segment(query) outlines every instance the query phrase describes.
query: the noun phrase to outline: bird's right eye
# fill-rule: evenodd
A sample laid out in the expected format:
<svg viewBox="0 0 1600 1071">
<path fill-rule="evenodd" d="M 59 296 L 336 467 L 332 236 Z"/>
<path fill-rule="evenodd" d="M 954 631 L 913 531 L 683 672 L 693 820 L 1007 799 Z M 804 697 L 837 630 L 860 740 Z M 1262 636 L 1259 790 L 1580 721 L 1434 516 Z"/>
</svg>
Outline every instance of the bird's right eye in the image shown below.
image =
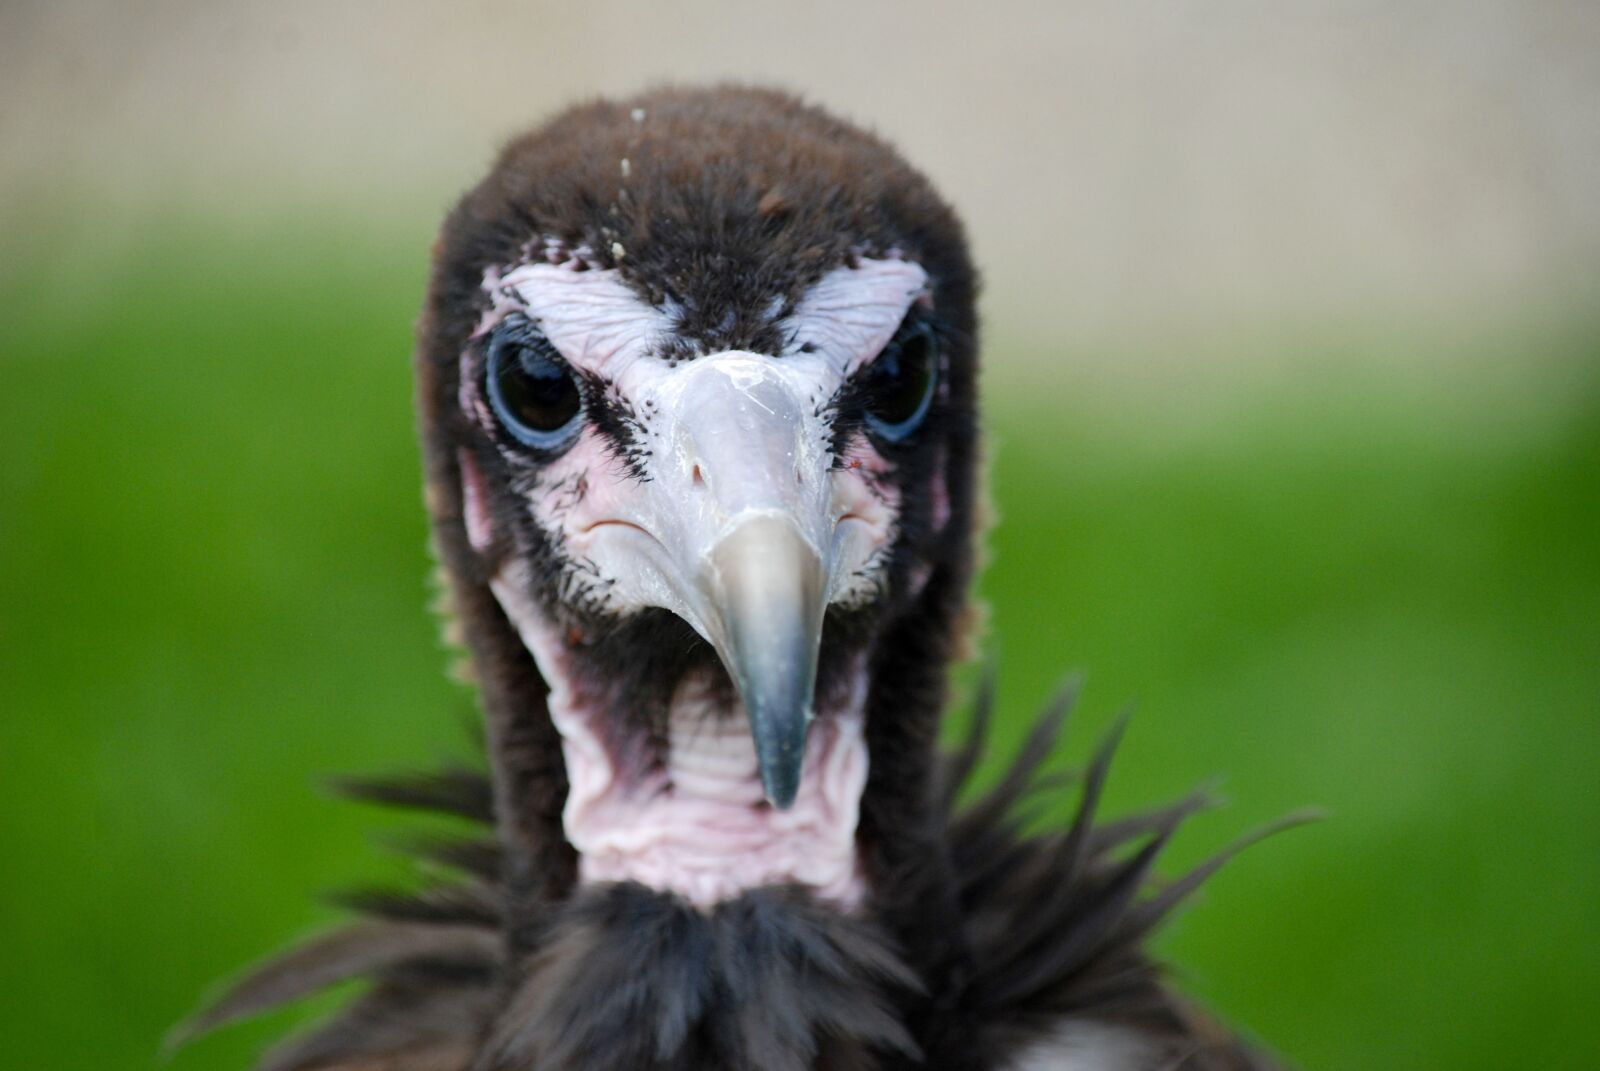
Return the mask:
<svg viewBox="0 0 1600 1071">
<path fill-rule="evenodd" d="M 485 365 L 486 392 L 495 415 L 505 429 L 519 442 L 542 452 L 558 451 L 572 444 L 582 425 L 583 396 L 572 370 L 543 335 L 525 321 L 514 319 L 501 324 L 491 333 Z"/>
<path fill-rule="evenodd" d="M 864 386 L 867 403 L 865 415 L 868 426 L 890 442 L 900 442 L 912 434 L 927 416 L 935 391 L 938 369 L 937 339 L 932 327 L 926 321 L 915 321 L 901 329 L 868 368 Z"/>
</svg>

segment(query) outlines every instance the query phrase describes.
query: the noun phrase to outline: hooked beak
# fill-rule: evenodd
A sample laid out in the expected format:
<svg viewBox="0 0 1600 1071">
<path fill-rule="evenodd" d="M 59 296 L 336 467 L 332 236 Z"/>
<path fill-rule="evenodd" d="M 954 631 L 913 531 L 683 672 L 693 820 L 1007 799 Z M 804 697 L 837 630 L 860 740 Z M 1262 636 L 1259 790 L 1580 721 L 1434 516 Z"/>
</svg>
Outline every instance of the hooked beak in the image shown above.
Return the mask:
<svg viewBox="0 0 1600 1071">
<path fill-rule="evenodd" d="M 821 559 L 787 517 L 756 516 L 735 527 L 705 555 L 705 575 L 711 606 L 720 619 L 710 639 L 739 692 L 748 716 L 766 798 L 779 809 L 790 807 L 799 787 L 808 724 L 812 717 L 818 652 L 824 609 L 826 576 Z"/>
<path fill-rule="evenodd" d="M 769 357 L 733 352 L 696 359 L 663 402 L 669 420 L 665 449 L 657 454 L 650 487 L 652 525 L 666 554 L 658 572 L 667 590 L 661 602 L 685 618 L 713 647 L 733 681 L 748 716 L 765 795 L 780 810 L 792 805 L 800 785 L 808 724 L 812 719 L 820 637 L 830 589 L 835 523 L 830 498 L 829 461 L 814 408 Z"/>
</svg>

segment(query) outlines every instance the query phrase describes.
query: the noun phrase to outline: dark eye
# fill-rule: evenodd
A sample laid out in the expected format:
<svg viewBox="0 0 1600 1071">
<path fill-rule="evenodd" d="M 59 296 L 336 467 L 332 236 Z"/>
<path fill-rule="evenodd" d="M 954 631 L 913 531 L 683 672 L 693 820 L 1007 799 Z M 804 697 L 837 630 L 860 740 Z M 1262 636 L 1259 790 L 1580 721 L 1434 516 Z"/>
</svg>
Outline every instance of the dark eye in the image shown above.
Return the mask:
<svg viewBox="0 0 1600 1071">
<path fill-rule="evenodd" d="M 495 329 L 490 338 L 485 371 L 488 398 L 496 415 L 507 431 L 522 443 L 540 450 L 557 450 L 570 444 L 580 429 L 583 399 L 570 366 L 557 354 L 551 344 L 526 321 L 509 320 Z"/>
<path fill-rule="evenodd" d="M 869 367 L 864 388 L 866 422 L 877 434 L 888 440 L 898 442 L 910 435 L 922 422 L 930 407 L 937 379 L 938 357 L 937 340 L 931 325 L 921 322 L 903 328 Z"/>
</svg>

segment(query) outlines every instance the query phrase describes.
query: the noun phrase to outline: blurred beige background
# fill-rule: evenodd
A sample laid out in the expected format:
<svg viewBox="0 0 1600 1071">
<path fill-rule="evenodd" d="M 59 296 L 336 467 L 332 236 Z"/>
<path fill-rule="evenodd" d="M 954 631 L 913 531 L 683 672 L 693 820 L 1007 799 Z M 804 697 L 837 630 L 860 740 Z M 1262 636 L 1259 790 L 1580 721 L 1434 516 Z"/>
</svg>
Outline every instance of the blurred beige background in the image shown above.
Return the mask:
<svg viewBox="0 0 1600 1071">
<path fill-rule="evenodd" d="M 74 230 L 87 252 L 114 246 L 122 229 L 166 205 L 248 217 L 335 215 L 365 228 L 416 231 L 419 247 L 449 201 L 481 173 L 498 142 L 578 96 L 626 92 L 662 80 L 744 79 L 786 85 L 892 136 L 965 213 L 986 275 L 989 337 L 1007 344 L 1001 382 L 1062 375 L 1059 354 L 1077 375 L 1184 382 L 1187 355 L 1215 343 L 1236 368 L 1294 374 L 1299 332 L 1420 326 L 1428 344 L 1381 347 L 1380 360 L 1469 360 L 1451 340 L 1509 319 L 1566 317 L 1600 294 L 1600 3 L 1434 0 L 1410 2 L 1010 3 L 384 3 L 8 2 L 0 19 L 0 183 L 8 216 L 70 190 L 95 206 Z"/>
</svg>

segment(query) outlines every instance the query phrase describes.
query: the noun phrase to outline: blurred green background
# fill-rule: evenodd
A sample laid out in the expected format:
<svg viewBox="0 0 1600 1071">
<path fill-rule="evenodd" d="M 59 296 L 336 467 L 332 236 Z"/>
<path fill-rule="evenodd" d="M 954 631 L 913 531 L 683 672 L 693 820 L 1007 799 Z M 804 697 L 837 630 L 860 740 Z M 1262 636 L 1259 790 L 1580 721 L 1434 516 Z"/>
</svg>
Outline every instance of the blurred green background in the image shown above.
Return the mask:
<svg viewBox="0 0 1600 1071">
<path fill-rule="evenodd" d="M 1334 16 L 1240 16 L 1220 30 L 1078 5 L 1075 22 L 1051 22 L 1042 8 L 952 28 L 864 15 L 861 33 L 837 49 L 821 24 L 694 3 L 665 23 L 637 8 L 542 14 L 528 49 L 528 95 L 504 94 L 511 35 L 435 20 L 402 4 L 385 23 L 294 6 L 158 4 L 137 20 L 59 18 L 44 5 L 7 11 L 6 183 L 0 260 L 0 884 L 6 1067 L 135 1068 L 155 1065 L 166 1029 L 241 965 L 337 918 L 317 890 L 380 879 L 407 880 L 410 867 L 373 844 L 406 821 L 326 798 L 317 779 L 340 771 L 389 771 L 472 755 L 473 695 L 450 681 L 427 608 L 430 569 L 410 415 L 410 330 L 433 228 L 449 199 L 478 174 L 496 137 L 583 91 L 627 89 L 667 74 L 768 73 L 900 135 L 968 215 L 987 276 L 991 491 L 999 514 L 983 585 L 998 660 L 1004 754 L 1032 713 L 1071 668 L 1089 683 L 1061 762 L 1077 760 L 1129 701 L 1138 711 L 1113 775 L 1110 806 L 1121 811 L 1216 780 L 1230 805 L 1196 819 L 1178 838 L 1169 873 L 1250 828 L 1306 804 L 1323 805 L 1329 820 L 1253 847 L 1158 942 L 1190 991 L 1305 1068 L 1592 1068 L 1594 993 L 1600 992 L 1600 228 L 1595 133 L 1560 124 L 1600 102 L 1592 51 L 1552 4 L 1504 23 L 1423 3 L 1400 26 L 1412 51 L 1378 46 L 1396 26 Z M 237 1068 L 302 1016 L 291 1013 L 196 1042 L 170 1059 L 179 1070 Z M 1229 50 L 1252 57 L 1278 103 L 1238 128 L 1240 98 L 1169 120 L 1197 89 L 1237 80 Z M 1079 171 L 1016 177 L 1016 191 L 997 197 L 994 163 L 1090 142 Z M 769 72 L 716 51 L 784 33 L 796 52 Z M 974 123 L 980 83 L 991 104 L 1035 94 L 1022 122 Z M 485 64 L 496 71 L 488 117 L 457 107 Z M 900 77 L 945 62 L 954 86 L 909 95 Z M 1035 82 L 1057 59 L 1079 57 L 1078 83 Z M 896 41 L 888 74 L 849 73 Z M 622 10 L 645 24 L 594 44 Z M 1114 106 L 1121 134 L 1082 117 Z M 1343 48 L 1379 58 L 1347 76 Z M 1013 60 L 995 83 L 973 66 Z M 1165 82 L 1162 48 L 1186 63 Z"/>
</svg>

